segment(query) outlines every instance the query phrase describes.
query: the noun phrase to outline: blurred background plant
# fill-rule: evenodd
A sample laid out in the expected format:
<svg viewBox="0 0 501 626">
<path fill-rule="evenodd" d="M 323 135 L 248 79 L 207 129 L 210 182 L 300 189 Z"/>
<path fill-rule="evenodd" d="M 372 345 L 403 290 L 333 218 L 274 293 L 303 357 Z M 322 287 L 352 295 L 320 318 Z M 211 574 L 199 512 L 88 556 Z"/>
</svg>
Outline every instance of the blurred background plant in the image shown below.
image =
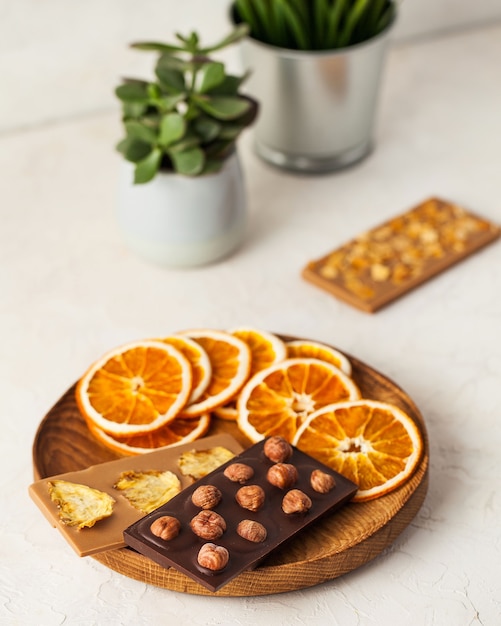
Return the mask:
<svg viewBox="0 0 501 626">
<path fill-rule="evenodd" d="M 114 92 L 122 105 L 122 120 L 126 135 L 117 146 L 118 151 L 129 161 L 135 164 L 134 184 L 150 182 L 160 170 L 171 170 L 183 175 L 196 176 L 217 172 L 235 148 L 236 141 L 241 132 L 254 121 L 259 106 L 255 100 L 240 93 L 240 86 L 248 75 L 238 76 L 227 74 L 223 63 L 212 59 L 209 55 L 238 41 L 248 34 L 248 25 L 241 24 L 222 40 L 209 47 L 201 47 L 198 34 L 194 31 L 188 36 L 176 34 L 177 43 L 142 42 L 131 44 L 134 49 L 158 53 L 154 81 L 125 78 Z"/>
<path fill-rule="evenodd" d="M 396 8 L 393 0 L 235 0 L 233 7 L 233 18 L 236 23 L 245 23 L 250 26 L 250 37 L 268 44 L 288 49 L 309 50 L 330 50 L 350 46 L 371 38 L 384 30 L 394 18 Z"/>
</svg>

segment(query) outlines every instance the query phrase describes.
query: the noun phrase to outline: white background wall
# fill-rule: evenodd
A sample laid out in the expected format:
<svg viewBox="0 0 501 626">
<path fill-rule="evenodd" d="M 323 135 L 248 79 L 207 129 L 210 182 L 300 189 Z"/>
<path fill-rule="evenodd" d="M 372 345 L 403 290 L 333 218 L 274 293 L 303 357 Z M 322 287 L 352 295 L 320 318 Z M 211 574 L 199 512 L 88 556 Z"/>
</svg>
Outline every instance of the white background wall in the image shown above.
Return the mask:
<svg viewBox="0 0 501 626">
<path fill-rule="evenodd" d="M 128 50 L 128 43 L 140 39 L 168 40 L 176 30 L 185 33 L 195 29 L 210 42 L 226 32 L 229 26 L 227 17 L 230 0 L 89 0 L 0 0 L 0 133 L 11 132 L 42 123 L 117 107 L 112 91 L 122 75 L 147 76 L 151 70 L 151 55 Z M 408 38 L 436 36 L 455 29 L 473 28 L 501 19 L 501 1 L 494 0 L 401 0 L 400 16 L 394 35 L 394 43 L 405 42 Z M 228 57 L 229 63 L 234 62 L 235 55 Z"/>
</svg>

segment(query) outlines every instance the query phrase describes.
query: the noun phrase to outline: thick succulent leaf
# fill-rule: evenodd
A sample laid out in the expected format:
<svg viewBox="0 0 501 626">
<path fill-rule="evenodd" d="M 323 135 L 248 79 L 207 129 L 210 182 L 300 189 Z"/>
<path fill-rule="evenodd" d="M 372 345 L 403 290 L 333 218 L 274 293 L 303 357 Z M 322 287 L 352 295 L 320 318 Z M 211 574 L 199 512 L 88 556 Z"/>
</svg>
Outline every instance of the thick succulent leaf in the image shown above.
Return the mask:
<svg viewBox="0 0 501 626">
<path fill-rule="evenodd" d="M 194 122 L 194 126 L 195 130 L 204 142 L 209 142 L 213 140 L 218 136 L 222 128 L 222 124 L 213 119 L 205 117 L 201 117 Z"/>
<path fill-rule="evenodd" d="M 143 184 L 149 182 L 154 178 L 158 171 L 161 163 L 162 153 L 159 148 L 154 148 L 146 158 L 137 163 L 135 170 L 134 179 L 134 184 Z"/>
<path fill-rule="evenodd" d="M 175 170 L 181 174 L 192 176 L 200 174 L 204 167 L 205 163 L 205 153 L 199 148 L 195 147 L 181 152 L 169 152 Z"/>
<path fill-rule="evenodd" d="M 154 129 L 136 120 L 127 120 L 125 124 L 126 131 L 128 136 L 151 144 L 157 142 L 157 134 Z"/>
<path fill-rule="evenodd" d="M 224 64 L 219 62 L 204 63 L 196 74 L 196 85 L 195 89 L 200 93 L 205 93 L 221 84 L 225 78 L 225 71 Z"/>
<path fill-rule="evenodd" d="M 183 92 L 177 94 L 171 95 L 162 95 L 158 102 L 159 107 L 164 111 L 170 111 L 174 110 L 176 106 L 186 98 L 186 94 Z"/>
<path fill-rule="evenodd" d="M 146 111 L 148 106 L 147 104 L 136 102 L 123 102 L 122 107 L 124 119 L 128 119 L 132 118 L 132 119 L 141 117 Z"/>
<path fill-rule="evenodd" d="M 139 82 L 133 81 L 135 82 L 127 82 L 119 86 L 115 90 L 115 94 L 121 101 L 129 103 L 146 103 L 149 101 L 148 88 L 148 83 Z"/>
<path fill-rule="evenodd" d="M 224 159 L 207 158 L 201 175 L 206 175 L 216 173 L 221 170 L 224 163 Z"/>
<path fill-rule="evenodd" d="M 244 75 L 240 76 L 227 75 L 222 82 L 218 85 L 208 90 L 211 95 L 217 95 L 236 96 L 240 87 L 245 80 L 250 76 L 250 72 L 246 72 Z"/>
<path fill-rule="evenodd" d="M 186 132 L 186 123 L 183 117 L 177 113 L 169 113 L 163 117 L 160 123 L 159 136 L 158 141 L 162 146 L 166 147 L 180 140 Z"/>
<path fill-rule="evenodd" d="M 196 102 L 198 106 L 210 115 L 220 120 L 230 120 L 239 118 L 248 112 L 251 107 L 251 103 L 247 100 L 242 98 L 218 96 L 211 97 L 207 96 L 203 97 L 196 97 Z"/>
<path fill-rule="evenodd" d="M 124 157 L 128 161 L 136 163 L 146 158 L 151 151 L 151 144 L 146 143 L 127 137 L 117 145 L 117 149 Z"/>
<path fill-rule="evenodd" d="M 170 93 L 177 93 L 184 92 L 186 88 L 184 75 L 185 67 L 184 69 L 185 63 L 171 57 L 161 57 L 156 66 L 155 71 L 156 75 L 159 80 L 162 87 Z"/>
</svg>

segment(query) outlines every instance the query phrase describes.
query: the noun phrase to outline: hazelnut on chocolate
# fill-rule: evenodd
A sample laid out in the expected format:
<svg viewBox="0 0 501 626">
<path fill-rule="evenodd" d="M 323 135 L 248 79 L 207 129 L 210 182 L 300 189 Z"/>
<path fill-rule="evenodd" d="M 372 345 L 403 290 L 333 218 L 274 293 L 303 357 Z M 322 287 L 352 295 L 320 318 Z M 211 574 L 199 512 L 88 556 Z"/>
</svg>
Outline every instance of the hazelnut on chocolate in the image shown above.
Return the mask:
<svg viewBox="0 0 501 626">
<path fill-rule="evenodd" d="M 217 506 L 221 500 L 222 496 L 221 491 L 216 487 L 212 485 L 203 485 L 197 488 L 196 488 L 192 495 L 192 501 L 194 505 L 204 509 L 211 509 Z"/>
<path fill-rule="evenodd" d="M 239 505 L 244 508 L 253 511 L 257 511 L 263 506 L 265 499 L 265 494 L 263 489 L 258 485 L 248 485 L 240 488 L 236 493 L 235 497 Z"/>
<path fill-rule="evenodd" d="M 292 456 L 293 450 L 291 445 L 282 436 L 271 436 L 264 443 L 263 451 L 266 457 L 273 462 L 280 462 L 282 463 L 286 461 Z"/>
<path fill-rule="evenodd" d="M 307 512 L 312 507 L 312 501 L 305 493 L 298 489 L 292 489 L 285 495 L 282 501 L 282 509 L 286 514 L 301 513 Z"/>
<path fill-rule="evenodd" d="M 296 468 L 294 465 L 285 463 L 277 463 L 270 467 L 267 473 L 267 480 L 273 485 L 281 489 L 291 488 L 296 482 L 298 478 L 298 473 Z"/>
<path fill-rule="evenodd" d="M 332 490 L 335 486 L 335 481 L 334 477 L 330 474 L 328 474 L 319 469 L 316 469 L 312 471 L 310 478 L 310 482 L 312 487 L 316 492 L 324 494 Z"/>
<path fill-rule="evenodd" d="M 254 472 L 253 468 L 246 464 L 242 463 L 235 462 L 227 466 L 223 472 L 226 477 L 233 482 L 237 482 L 241 484 L 245 483 L 249 480 L 254 476 Z"/>
<path fill-rule="evenodd" d="M 206 543 L 201 548 L 198 554 L 197 560 L 200 566 L 204 567 L 213 571 L 217 571 L 223 569 L 227 564 L 229 560 L 229 552 L 225 547 L 217 545 L 213 543 Z"/>
<path fill-rule="evenodd" d="M 198 536 L 204 539 L 213 540 L 219 538 L 226 531 L 226 523 L 223 517 L 217 513 L 211 510 L 202 510 L 191 520 L 190 525 L 193 532 Z"/>
<path fill-rule="evenodd" d="M 181 524 L 179 520 L 172 516 L 165 515 L 158 518 L 151 524 L 150 529 L 152 534 L 166 541 L 168 541 L 178 536 L 181 528 Z"/>
<path fill-rule="evenodd" d="M 237 526 L 236 533 L 246 540 L 256 543 L 260 543 L 264 541 L 267 536 L 267 532 L 265 527 L 260 523 L 254 520 L 243 519 Z"/>
</svg>

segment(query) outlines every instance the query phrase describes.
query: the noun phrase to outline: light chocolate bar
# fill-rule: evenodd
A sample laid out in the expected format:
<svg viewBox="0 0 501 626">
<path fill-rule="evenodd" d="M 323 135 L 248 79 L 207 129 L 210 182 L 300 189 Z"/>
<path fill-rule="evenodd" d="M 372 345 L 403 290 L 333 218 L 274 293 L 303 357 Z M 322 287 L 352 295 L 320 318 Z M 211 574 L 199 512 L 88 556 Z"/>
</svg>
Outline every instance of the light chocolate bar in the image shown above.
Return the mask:
<svg viewBox="0 0 501 626">
<path fill-rule="evenodd" d="M 305 279 L 324 289 L 340 299 L 365 312 L 374 312 L 498 238 L 501 233 L 499 226 L 453 203 L 436 198 L 430 198 L 411 209 L 364 233 L 324 256 L 307 264 L 302 274 Z"/>
</svg>

